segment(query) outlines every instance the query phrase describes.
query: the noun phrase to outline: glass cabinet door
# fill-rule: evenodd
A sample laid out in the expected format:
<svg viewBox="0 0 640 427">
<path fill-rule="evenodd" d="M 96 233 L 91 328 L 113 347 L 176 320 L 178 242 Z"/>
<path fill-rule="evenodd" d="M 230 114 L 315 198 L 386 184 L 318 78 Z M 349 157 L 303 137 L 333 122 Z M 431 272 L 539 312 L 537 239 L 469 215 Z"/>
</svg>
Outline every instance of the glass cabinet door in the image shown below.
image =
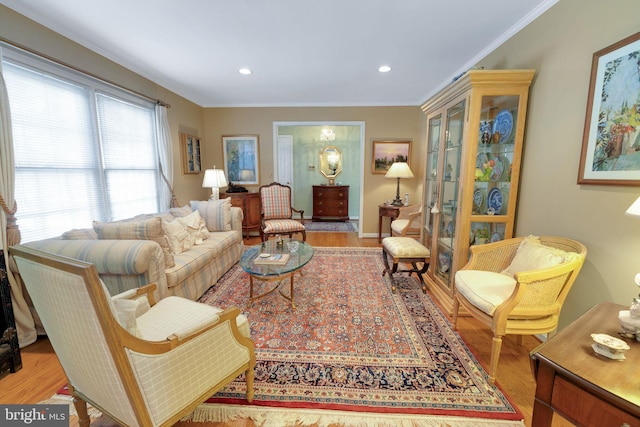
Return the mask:
<svg viewBox="0 0 640 427">
<path fill-rule="evenodd" d="M 463 142 L 465 107 L 464 100 L 447 109 L 444 135 L 445 141 L 444 154 L 442 167 L 443 171 L 440 177 L 440 220 L 438 226 L 437 236 L 438 246 L 437 251 L 438 255 L 436 273 L 444 281 L 449 283 L 455 241 L 460 172 L 461 164 L 460 164 Z"/>
<path fill-rule="evenodd" d="M 506 216 L 509 209 L 511 182 L 511 169 L 514 158 L 515 139 L 519 100 L 519 96 L 482 96 L 477 150 L 472 211 L 472 215 L 487 215 L 492 217 L 490 223 L 473 222 L 471 229 L 471 244 L 480 244 L 500 240 L 512 230 L 505 230 Z M 505 222 L 500 222 L 502 216 Z"/>
<path fill-rule="evenodd" d="M 437 180 L 442 120 L 442 115 L 438 114 L 428 120 L 427 147 L 427 162 L 425 182 L 425 196 L 423 210 L 423 217 L 425 222 L 424 227 L 425 232 L 424 237 L 424 245 L 431 251 L 434 228 L 434 219 L 437 214 L 431 212 L 438 202 L 438 184 Z"/>
</svg>

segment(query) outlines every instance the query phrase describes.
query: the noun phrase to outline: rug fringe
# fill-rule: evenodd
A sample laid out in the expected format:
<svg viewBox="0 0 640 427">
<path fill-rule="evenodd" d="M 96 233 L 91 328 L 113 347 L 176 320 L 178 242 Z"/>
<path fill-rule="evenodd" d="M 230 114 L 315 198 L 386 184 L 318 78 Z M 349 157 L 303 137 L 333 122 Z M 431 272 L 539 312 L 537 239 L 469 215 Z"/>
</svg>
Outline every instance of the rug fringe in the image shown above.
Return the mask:
<svg viewBox="0 0 640 427">
<path fill-rule="evenodd" d="M 54 394 L 51 398 L 44 401 L 38 402 L 38 404 L 50 405 L 59 404 L 67 404 L 69 407 L 69 415 L 73 416 L 77 416 L 77 413 L 73 404 L 73 397 L 68 395 Z M 90 419 L 97 419 L 102 416 L 102 412 L 87 403 L 87 409 Z"/>
<path fill-rule="evenodd" d="M 255 424 L 261 427 L 277 427 L 313 425 L 319 427 L 326 427 L 332 425 L 342 425 L 352 427 L 525 427 L 524 421 L 515 421 L 475 418 L 427 415 L 370 413 L 323 410 L 278 408 L 255 406 L 215 404 L 201 404 L 192 414 L 183 418 L 182 421 L 201 422 L 224 422 L 247 418 L 251 419 Z"/>
</svg>

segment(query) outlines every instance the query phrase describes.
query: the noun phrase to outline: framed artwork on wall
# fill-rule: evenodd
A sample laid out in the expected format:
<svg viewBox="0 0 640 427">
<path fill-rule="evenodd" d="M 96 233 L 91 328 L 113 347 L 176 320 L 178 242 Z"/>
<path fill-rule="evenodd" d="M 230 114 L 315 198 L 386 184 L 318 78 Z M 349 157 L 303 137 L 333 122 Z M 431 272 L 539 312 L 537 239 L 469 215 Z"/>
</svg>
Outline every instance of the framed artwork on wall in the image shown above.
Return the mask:
<svg viewBox="0 0 640 427">
<path fill-rule="evenodd" d="M 222 136 L 223 146 L 224 168 L 227 180 L 236 184 L 259 184 L 259 135 L 231 135 L 229 136 Z"/>
<path fill-rule="evenodd" d="M 617 185 L 640 186 L 640 76 L 638 72 L 640 64 L 640 32 L 594 53 L 592 62 L 591 75 L 581 155 L 579 167 L 578 184 Z"/>
<path fill-rule="evenodd" d="M 405 162 L 410 165 L 411 140 L 382 140 L 378 141 L 374 140 L 373 143 L 372 166 L 372 174 L 386 174 L 390 166 L 395 162 Z"/>
<path fill-rule="evenodd" d="M 199 174 L 201 171 L 201 140 L 196 136 L 180 133 L 180 148 L 182 168 L 182 174 Z"/>
</svg>

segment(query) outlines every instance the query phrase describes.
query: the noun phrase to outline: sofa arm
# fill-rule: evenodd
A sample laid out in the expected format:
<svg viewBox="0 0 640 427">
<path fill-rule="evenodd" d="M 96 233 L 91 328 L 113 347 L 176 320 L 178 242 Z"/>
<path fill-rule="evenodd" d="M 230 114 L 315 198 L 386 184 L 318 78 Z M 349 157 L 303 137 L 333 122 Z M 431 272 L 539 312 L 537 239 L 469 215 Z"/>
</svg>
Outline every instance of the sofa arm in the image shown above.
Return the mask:
<svg viewBox="0 0 640 427">
<path fill-rule="evenodd" d="M 142 287 L 148 283 L 158 284 L 155 296 L 157 301 L 169 295 L 167 286 L 163 252 L 158 243 L 148 240 L 75 240 L 49 239 L 23 244 L 25 246 L 94 264 L 98 273 L 112 295 L 116 295 L 129 289 Z"/>
<path fill-rule="evenodd" d="M 243 211 L 241 208 L 232 206 L 231 209 L 231 229 L 237 231 L 241 237 L 243 232 L 242 228 L 243 216 L 244 216 Z"/>
</svg>

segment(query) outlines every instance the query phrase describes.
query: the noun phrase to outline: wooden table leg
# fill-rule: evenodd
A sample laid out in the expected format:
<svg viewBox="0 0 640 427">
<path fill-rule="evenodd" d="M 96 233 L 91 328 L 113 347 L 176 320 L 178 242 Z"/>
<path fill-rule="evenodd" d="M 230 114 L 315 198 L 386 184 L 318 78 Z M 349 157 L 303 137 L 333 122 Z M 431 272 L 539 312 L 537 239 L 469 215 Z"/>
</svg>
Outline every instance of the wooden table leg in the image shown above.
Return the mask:
<svg viewBox="0 0 640 427">
<path fill-rule="evenodd" d="M 379 214 L 379 219 L 378 236 L 378 243 L 381 243 L 382 235 L 382 227 L 383 215 Z"/>
<path fill-rule="evenodd" d="M 552 425 L 553 415 L 553 410 L 551 406 L 551 399 L 553 391 L 554 378 L 555 374 L 553 370 L 541 363 L 537 366 L 536 383 L 536 387 L 535 398 L 532 417 L 532 427 L 549 427 Z"/>
</svg>

